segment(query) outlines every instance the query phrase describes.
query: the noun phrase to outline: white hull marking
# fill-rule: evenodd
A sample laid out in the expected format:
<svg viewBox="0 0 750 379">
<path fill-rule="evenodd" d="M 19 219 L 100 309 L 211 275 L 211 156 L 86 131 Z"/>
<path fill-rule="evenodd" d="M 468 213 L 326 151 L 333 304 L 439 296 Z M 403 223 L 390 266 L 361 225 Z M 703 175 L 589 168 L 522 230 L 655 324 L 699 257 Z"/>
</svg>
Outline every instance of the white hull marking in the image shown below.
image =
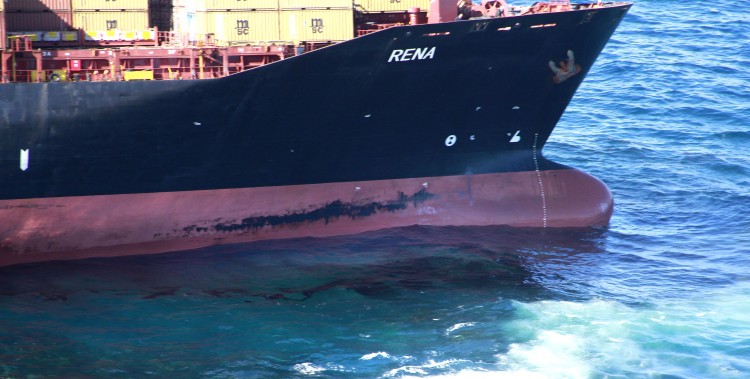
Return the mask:
<svg viewBox="0 0 750 379">
<path fill-rule="evenodd" d="M 29 165 L 29 149 L 21 149 L 20 152 L 20 168 L 22 171 L 26 171 L 28 169 Z"/>
</svg>

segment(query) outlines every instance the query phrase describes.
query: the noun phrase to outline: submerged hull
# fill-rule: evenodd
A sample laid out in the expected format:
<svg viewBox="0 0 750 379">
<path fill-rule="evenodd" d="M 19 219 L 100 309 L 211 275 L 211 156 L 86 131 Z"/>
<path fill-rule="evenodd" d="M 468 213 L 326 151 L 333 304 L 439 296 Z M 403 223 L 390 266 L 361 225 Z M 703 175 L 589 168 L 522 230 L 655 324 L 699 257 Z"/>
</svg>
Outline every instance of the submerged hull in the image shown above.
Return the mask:
<svg viewBox="0 0 750 379">
<path fill-rule="evenodd" d="M 502 225 L 532 227 L 578 227 L 606 225 L 612 212 L 612 196 L 601 182 L 583 173 L 545 159 L 540 152 L 572 96 L 630 5 L 597 9 L 393 28 L 221 79 L 185 81 L 22 84 L 3 85 L 0 101 L 5 120 L 0 128 L 0 174 L 6 179 L 0 189 L 0 265 L 47 260 L 154 253 L 263 239 L 339 235 L 404 225 Z"/>
</svg>

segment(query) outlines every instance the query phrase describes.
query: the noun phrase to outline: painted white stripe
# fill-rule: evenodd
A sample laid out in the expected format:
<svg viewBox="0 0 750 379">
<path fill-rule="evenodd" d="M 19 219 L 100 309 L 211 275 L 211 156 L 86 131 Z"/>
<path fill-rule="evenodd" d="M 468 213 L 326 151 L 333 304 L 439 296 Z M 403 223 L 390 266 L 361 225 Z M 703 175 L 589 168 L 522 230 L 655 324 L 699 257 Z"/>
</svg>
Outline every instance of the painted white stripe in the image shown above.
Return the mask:
<svg viewBox="0 0 750 379">
<path fill-rule="evenodd" d="M 20 169 L 24 171 L 28 170 L 29 164 L 29 149 L 21 149 L 20 152 Z"/>
</svg>

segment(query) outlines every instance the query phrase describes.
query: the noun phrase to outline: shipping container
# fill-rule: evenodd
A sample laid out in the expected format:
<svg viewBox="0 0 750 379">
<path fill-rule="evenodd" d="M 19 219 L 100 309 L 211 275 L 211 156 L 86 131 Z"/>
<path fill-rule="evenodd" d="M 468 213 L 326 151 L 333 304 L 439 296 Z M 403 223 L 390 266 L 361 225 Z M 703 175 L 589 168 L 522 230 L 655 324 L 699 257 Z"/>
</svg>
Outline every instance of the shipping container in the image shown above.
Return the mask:
<svg viewBox="0 0 750 379">
<path fill-rule="evenodd" d="M 278 0 L 199 0 L 198 3 L 204 3 L 204 7 L 206 10 L 227 11 L 237 11 L 260 10 L 278 10 Z"/>
<path fill-rule="evenodd" d="M 7 40 L 6 36 L 5 13 L 3 9 L 3 1 L 0 0 L 0 51 L 5 50 L 6 48 Z"/>
<path fill-rule="evenodd" d="M 341 9 L 335 10 L 285 10 L 280 12 L 280 32 L 282 40 L 298 43 L 298 42 L 304 42 L 345 41 L 354 37 L 354 14 L 353 9 Z"/>
<path fill-rule="evenodd" d="M 352 0 L 279 0 L 279 8 L 283 10 L 304 9 L 347 9 L 353 7 L 354 1 Z"/>
<path fill-rule="evenodd" d="M 174 0 L 173 7 L 185 8 L 188 12 L 211 11 L 239 11 L 262 10 L 278 10 L 278 0 Z"/>
<path fill-rule="evenodd" d="M 163 7 L 157 7 L 151 6 L 149 10 L 149 27 L 156 27 L 160 30 L 164 31 L 171 30 L 172 28 L 173 8 L 170 6 L 169 8 Z"/>
<path fill-rule="evenodd" d="M 72 9 L 77 11 L 82 10 L 92 11 L 99 10 L 114 10 L 137 11 L 144 11 L 148 10 L 148 0 L 72 0 Z"/>
<path fill-rule="evenodd" d="M 58 31 L 69 30 L 73 29 L 70 11 L 60 11 L 56 12 L 6 12 L 5 14 L 7 31 L 13 32 L 18 31 Z"/>
<path fill-rule="evenodd" d="M 99 12 L 89 11 L 75 11 L 73 18 L 73 24 L 75 28 L 80 28 L 87 32 L 92 31 L 129 30 L 142 30 L 148 28 L 149 19 L 147 11 L 133 11 L 125 12 L 103 11 Z"/>
<path fill-rule="evenodd" d="M 212 33 L 217 44 L 223 46 L 253 43 L 280 41 L 279 26 L 279 13 L 276 11 L 262 11 L 236 12 L 201 12 L 197 14 L 196 31 L 198 35 L 205 35 Z"/>
<path fill-rule="evenodd" d="M 71 0 L 0 0 L 6 4 L 6 10 L 10 12 L 42 12 L 71 10 Z"/>
<path fill-rule="evenodd" d="M 423 12 L 428 10 L 430 5 L 430 0 L 356 0 L 355 2 L 364 10 L 367 12 L 405 12 L 414 7 L 418 7 Z"/>
</svg>

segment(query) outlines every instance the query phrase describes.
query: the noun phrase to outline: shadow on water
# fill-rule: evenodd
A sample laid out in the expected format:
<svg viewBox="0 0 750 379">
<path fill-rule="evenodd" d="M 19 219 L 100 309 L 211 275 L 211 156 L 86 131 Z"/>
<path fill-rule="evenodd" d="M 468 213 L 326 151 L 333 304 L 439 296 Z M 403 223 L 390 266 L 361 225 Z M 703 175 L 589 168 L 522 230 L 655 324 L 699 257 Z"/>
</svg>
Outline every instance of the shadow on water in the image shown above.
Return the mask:
<svg viewBox="0 0 750 379">
<path fill-rule="evenodd" d="M 204 296 L 220 298 L 243 298 L 250 302 L 264 299 L 278 301 L 305 301 L 325 291 L 342 289 L 375 298 L 396 298 L 404 292 L 444 288 L 470 290 L 489 290 L 516 289 L 516 295 L 530 299 L 543 298 L 552 280 L 542 267 L 549 261 L 557 265 L 572 255 L 601 253 L 607 231 L 590 229 L 545 230 L 496 227 L 431 227 L 415 226 L 383 230 L 352 236 L 324 238 L 309 238 L 212 247 L 193 251 L 144 256 L 52 262 L 0 268 L 0 296 L 30 295 L 45 301 L 65 301 L 73 294 L 82 292 L 97 293 L 105 292 L 147 300 L 172 296 Z"/>
<path fill-rule="evenodd" d="M 596 230 L 565 230 L 511 229 L 499 227 L 406 227 L 337 238 L 284 240 L 216 247 L 180 253 L 20 265 L 0 269 L 0 377 L 30 373 L 80 377 L 83 372 L 94 376 L 125 377 L 152 374 L 190 377 L 219 372 L 237 366 L 257 377 L 289 377 L 297 360 L 321 356 L 347 361 L 353 355 L 384 349 L 406 356 L 432 349 L 452 349 L 466 345 L 467 351 L 477 353 L 473 344 L 484 347 L 480 360 L 492 362 L 496 344 L 513 343 L 512 336 L 502 337 L 466 321 L 496 325 L 496 321 L 515 317 L 513 302 L 581 297 L 574 289 L 567 293 L 557 287 L 566 280 L 555 270 L 575 269 L 564 262 L 591 262 L 585 271 L 596 275 L 597 256 L 601 258 L 608 232 Z M 379 370 L 398 367 L 398 362 L 381 362 L 384 366 L 352 358 L 364 377 L 375 377 Z"/>
</svg>

